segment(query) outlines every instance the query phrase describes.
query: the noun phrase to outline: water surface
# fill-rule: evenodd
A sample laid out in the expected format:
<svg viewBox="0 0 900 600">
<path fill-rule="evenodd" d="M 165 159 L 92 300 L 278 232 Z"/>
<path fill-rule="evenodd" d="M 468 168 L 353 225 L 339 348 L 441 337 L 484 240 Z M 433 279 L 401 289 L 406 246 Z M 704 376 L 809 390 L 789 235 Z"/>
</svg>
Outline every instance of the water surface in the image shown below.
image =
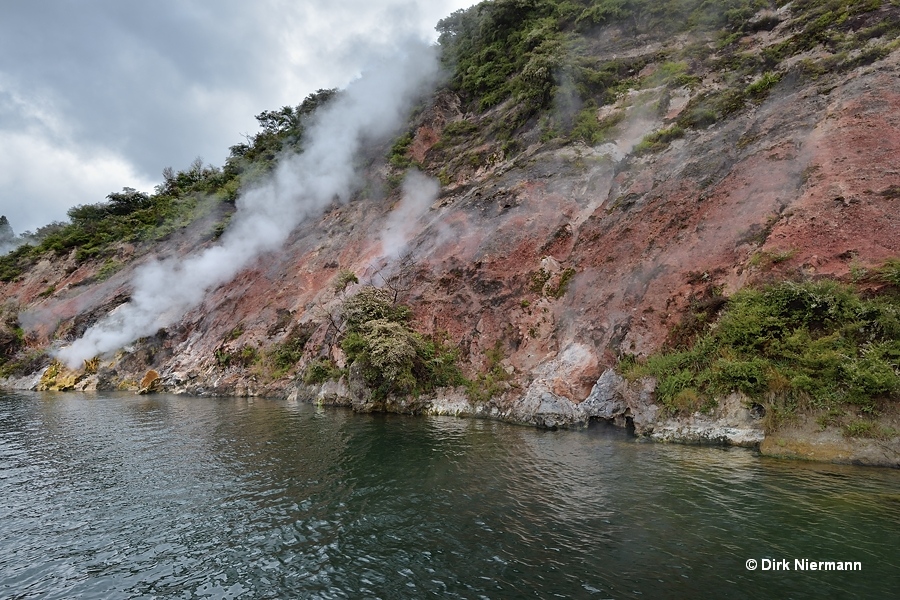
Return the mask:
<svg viewBox="0 0 900 600">
<path fill-rule="evenodd" d="M 900 471 L 767 460 L 750 451 L 647 444 L 602 427 L 582 432 L 549 432 L 483 420 L 356 414 L 281 401 L 121 395 L 0 394 L 0 598 L 698 598 L 892 598 L 900 587 Z M 860 572 L 797 572 L 796 559 L 860 561 Z M 791 571 L 748 571 L 747 559 L 788 559 Z"/>
</svg>

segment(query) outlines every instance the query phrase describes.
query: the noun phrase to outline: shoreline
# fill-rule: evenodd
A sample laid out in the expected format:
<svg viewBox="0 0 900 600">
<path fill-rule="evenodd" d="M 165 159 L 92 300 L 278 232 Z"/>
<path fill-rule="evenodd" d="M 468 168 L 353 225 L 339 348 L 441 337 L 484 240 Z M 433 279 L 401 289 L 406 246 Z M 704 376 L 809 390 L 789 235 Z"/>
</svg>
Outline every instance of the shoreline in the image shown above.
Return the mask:
<svg viewBox="0 0 900 600">
<path fill-rule="evenodd" d="M 433 394 L 416 398 L 373 399 L 370 391 L 343 378 L 315 385 L 296 382 L 282 386 L 231 388 L 225 391 L 212 386 L 203 386 L 195 379 L 189 384 L 175 373 L 159 374 L 151 370 L 137 388 L 124 388 L 95 374 L 58 373 L 50 386 L 45 379 L 46 370 L 22 378 L 0 380 L 0 391 L 119 391 L 143 394 L 164 393 L 202 398 L 231 397 L 254 397 L 301 402 L 307 404 L 346 408 L 359 413 L 386 413 L 484 419 L 551 430 L 565 429 L 576 430 L 586 429 L 593 423 L 603 423 L 632 433 L 637 440 L 684 445 L 750 448 L 769 458 L 900 469 L 900 435 L 886 440 L 845 436 L 840 428 L 827 425 L 823 429 L 813 414 L 804 414 L 773 431 L 765 432 L 764 411 L 737 393 L 729 394 L 710 414 L 669 415 L 654 401 L 655 381 L 650 377 L 630 383 L 612 369 L 606 369 L 587 397 L 580 404 L 553 393 L 544 380 L 537 379 L 513 399 L 507 394 L 482 403 L 473 403 L 467 396 L 464 388 L 441 388 Z M 899 415 L 885 416 L 887 422 L 894 423 Z"/>
</svg>

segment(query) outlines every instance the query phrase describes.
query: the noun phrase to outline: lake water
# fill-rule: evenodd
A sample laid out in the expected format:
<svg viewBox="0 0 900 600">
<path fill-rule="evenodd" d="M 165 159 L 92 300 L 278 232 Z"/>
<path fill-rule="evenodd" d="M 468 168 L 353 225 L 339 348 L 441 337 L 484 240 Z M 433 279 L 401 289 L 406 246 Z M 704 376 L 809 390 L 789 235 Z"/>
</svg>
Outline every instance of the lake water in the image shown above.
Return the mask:
<svg viewBox="0 0 900 600">
<path fill-rule="evenodd" d="M 281 401 L 160 396 L 0 393 L 0 598 L 658 598 L 900 598 L 900 471 L 768 460 L 751 451 L 643 443 L 609 428 L 551 432 L 481 420 L 358 414 Z M 794 560 L 859 561 L 861 572 L 797 571 Z M 762 570 L 763 559 L 788 560 L 790 571 Z M 746 569 L 748 558 L 758 560 L 757 570 Z"/>
</svg>

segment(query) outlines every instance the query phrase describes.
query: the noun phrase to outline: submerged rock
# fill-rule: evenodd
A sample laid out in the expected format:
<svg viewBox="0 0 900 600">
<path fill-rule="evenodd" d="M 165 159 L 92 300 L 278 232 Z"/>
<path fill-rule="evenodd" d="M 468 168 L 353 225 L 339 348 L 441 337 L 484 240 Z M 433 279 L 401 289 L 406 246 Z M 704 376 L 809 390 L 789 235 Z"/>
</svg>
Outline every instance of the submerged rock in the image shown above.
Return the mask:
<svg viewBox="0 0 900 600">
<path fill-rule="evenodd" d="M 848 464 L 900 468 L 900 430 L 894 428 L 888 431 L 889 435 L 877 438 L 847 437 L 840 428 L 832 426 L 822 427 L 812 419 L 803 417 L 767 436 L 760 446 L 760 453 L 766 456 Z M 889 422 L 898 423 L 897 415 L 887 415 Z"/>
</svg>

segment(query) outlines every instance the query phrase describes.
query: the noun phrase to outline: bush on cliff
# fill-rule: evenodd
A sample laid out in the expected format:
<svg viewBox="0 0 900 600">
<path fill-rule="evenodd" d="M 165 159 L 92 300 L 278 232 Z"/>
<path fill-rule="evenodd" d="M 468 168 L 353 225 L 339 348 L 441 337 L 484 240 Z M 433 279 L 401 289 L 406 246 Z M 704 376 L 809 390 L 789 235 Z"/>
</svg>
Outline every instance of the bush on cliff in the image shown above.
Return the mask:
<svg viewBox="0 0 900 600">
<path fill-rule="evenodd" d="M 455 350 L 448 348 L 440 338 L 428 338 L 414 331 L 408 323 L 411 313 L 408 307 L 394 303 L 388 290 L 367 286 L 346 300 L 343 307 L 345 331 L 341 345 L 349 364 L 357 364 L 368 387 L 372 389 L 376 398 L 382 399 L 390 395 L 417 395 L 431 391 L 437 387 L 460 384 L 462 380 Z"/>
<path fill-rule="evenodd" d="M 883 402 L 900 400 L 900 297 L 895 290 L 887 289 L 878 294 L 865 296 L 853 288 L 831 281 L 800 283 L 786 282 L 757 289 L 745 289 L 731 297 L 718 322 L 714 323 L 687 348 L 654 354 L 643 363 L 623 363 L 623 368 L 629 376 L 653 375 L 658 378 L 657 399 L 673 413 L 715 407 L 715 398 L 737 390 L 763 405 L 772 413 L 775 423 L 801 406 L 824 410 L 836 410 L 845 405 L 866 413 L 877 413 Z"/>
</svg>

